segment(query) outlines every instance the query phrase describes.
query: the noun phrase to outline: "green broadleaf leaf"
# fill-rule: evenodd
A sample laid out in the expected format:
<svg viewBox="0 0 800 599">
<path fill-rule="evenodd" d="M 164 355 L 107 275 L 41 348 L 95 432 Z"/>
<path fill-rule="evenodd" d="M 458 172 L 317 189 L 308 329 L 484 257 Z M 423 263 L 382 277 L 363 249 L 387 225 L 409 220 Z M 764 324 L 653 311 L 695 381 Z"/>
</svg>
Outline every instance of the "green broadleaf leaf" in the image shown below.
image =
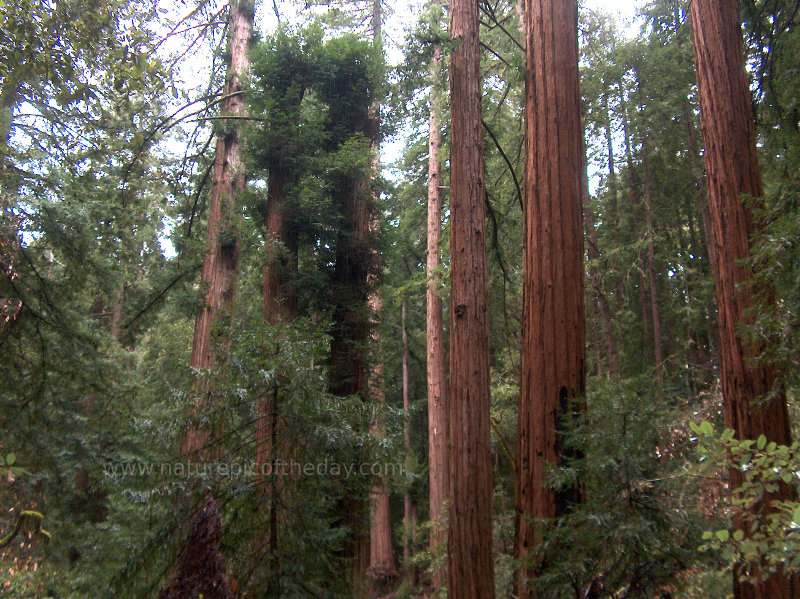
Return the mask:
<svg viewBox="0 0 800 599">
<path fill-rule="evenodd" d="M 740 545 L 740 550 L 743 555 L 752 557 L 757 554 L 758 550 L 758 544 L 752 541 L 743 541 Z"/>
</svg>

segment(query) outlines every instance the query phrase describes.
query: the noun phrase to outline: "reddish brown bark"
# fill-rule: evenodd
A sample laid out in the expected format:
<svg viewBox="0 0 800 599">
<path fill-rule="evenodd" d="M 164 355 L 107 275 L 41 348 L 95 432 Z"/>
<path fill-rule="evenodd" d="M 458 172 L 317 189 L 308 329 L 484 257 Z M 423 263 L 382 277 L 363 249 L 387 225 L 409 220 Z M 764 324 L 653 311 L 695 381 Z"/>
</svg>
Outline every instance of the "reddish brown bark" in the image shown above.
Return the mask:
<svg viewBox="0 0 800 599">
<path fill-rule="evenodd" d="M 571 489 L 554 494 L 547 483 L 547 467 L 561 463 L 564 452 L 559 431 L 584 395 L 585 357 L 582 198 L 581 171 L 584 167 L 578 68 L 577 2 L 570 0 L 528 0 L 526 12 L 527 61 L 526 86 L 525 216 L 523 243 L 523 309 L 516 490 L 517 530 L 514 554 L 523 561 L 517 580 L 517 595 L 523 599 L 533 596 L 527 580 L 535 575 L 536 568 L 526 561 L 541 540 L 541 532 L 531 522 L 531 518 L 553 518 L 565 512 L 570 504 L 580 500 L 579 489 Z"/>
<path fill-rule="evenodd" d="M 756 228 L 751 208 L 743 201 L 742 194 L 756 199 L 762 197 L 762 186 L 755 145 L 755 129 L 745 67 L 737 1 L 733 0 L 693 0 L 691 14 L 709 197 L 710 234 L 713 250 L 720 344 L 721 377 L 726 427 L 734 430 L 738 439 L 755 439 L 762 434 L 780 444 L 790 444 L 791 439 L 785 395 L 773 392 L 777 373 L 767 365 L 752 362 L 761 348 L 745 339 L 739 332 L 738 325 L 744 321 L 746 311 L 754 306 L 753 290 L 747 285 L 752 274 L 746 264 L 750 251 L 750 239 Z M 739 567 L 734 569 L 734 594 L 739 599 L 787 599 L 800 596 L 800 581 L 798 577 L 778 574 L 754 584 L 739 582 Z M 792 497 L 791 489 L 785 487 L 753 508 L 755 516 L 769 513 L 768 499 L 783 499 Z M 742 472 L 732 467 L 730 474 L 730 487 L 735 488 L 742 484 Z"/>
<path fill-rule="evenodd" d="M 159 599 L 183 599 L 201 597 L 209 599 L 232 599 L 234 595 L 226 575 L 225 562 L 219 551 L 222 534 L 222 521 L 216 504 L 209 493 L 192 521 L 186 540 L 179 556 L 177 568 L 175 573 L 158 595 Z"/>
<path fill-rule="evenodd" d="M 430 550 L 436 556 L 441 546 L 447 547 L 447 525 L 444 519 L 444 510 L 449 491 L 448 460 L 448 410 L 443 317 L 443 302 L 440 294 L 441 278 L 441 262 L 440 251 L 442 202 L 441 185 L 441 166 L 439 156 L 442 140 L 439 112 L 440 95 L 436 88 L 441 67 L 441 50 L 438 45 L 434 48 L 431 66 L 432 85 L 430 95 L 427 227 L 427 247 L 426 270 L 427 280 L 426 303 L 427 381 L 428 409 L 429 488 L 429 516 L 432 524 L 430 532 Z M 439 568 L 432 573 L 432 588 L 434 593 L 446 579 L 446 568 Z"/>
<path fill-rule="evenodd" d="M 377 598 L 390 593 L 397 585 L 399 575 L 396 565 L 392 544 L 390 503 L 388 494 L 386 476 L 381 476 L 379 480 L 373 487 L 370 498 L 370 517 L 371 521 L 370 532 L 370 563 L 367 573 L 370 585 L 368 597 Z"/>
<path fill-rule="evenodd" d="M 448 549 L 448 596 L 454 599 L 493 599 L 495 593 L 492 545 L 492 469 L 489 413 L 490 407 L 488 313 L 488 278 L 485 229 L 485 196 L 482 123 L 478 5 L 470 0 L 453 0 L 450 4 L 450 32 L 454 47 L 451 57 L 450 79 L 451 87 L 451 281 L 450 328 L 451 342 L 450 365 L 450 495 Z"/>
<path fill-rule="evenodd" d="M 368 597 L 373 598 L 382 597 L 393 590 L 399 579 L 392 542 L 392 533 L 390 501 L 386 476 L 381 473 L 373 485 L 370 497 L 370 563 L 368 571 L 370 586 Z M 386 403 L 384 388 L 382 359 L 380 357 L 373 362 L 369 383 L 371 400 L 378 406 L 378 416 L 372 427 L 372 434 L 379 439 L 386 439 L 386 428 L 381 418 L 380 411 Z M 374 289 L 370 297 L 369 303 L 372 315 L 380 315 L 382 311 L 382 300 L 379 290 Z M 380 355 L 380 335 L 376 326 L 371 334 L 376 354 Z"/>
<path fill-rule="evenodd" d="M 239 232 L 241 217 L 238 197 L 245 188 L 245 168 L 240 127 L 236 120 L 224 122 L 224 132 L 217 138 L 208 220 L 208 245 L 201 272 L 201 284 L 204 294 L 201 308 L 196 319 L 191 358 L 191 367 L 197 369 L 206 369 L 225 363 L 230 345 L 230 326 L 237 285 L 240 247 Z M 244 79 L 249 69 L 248 51 L 254 15 L 253 5 L 243 0 L 230 3 L 228 28 L 229 34 L 228 51 L 230 58 L 223 94 L 225 98 L 221 106 L 221 114 L 239 117 L 246 115 L 246 108 L 242 94 Z M 193 456 L 208 444 L 211 431 L 193 424 L 181 440 L 181 452 Z M 191 414 L 214 409 L 207 392 L 200 391 L 190 410 Z"/>
<path fill-rule="evenodd" d="M 292 180 L 281 164 L 270 166 L 268 177 L 268 191 L 266 225 L 266 263 L 264 268 L 263 311 L 264 321 L 268 324 L 274 324 L 280 321 L 289 322 L 296 317 L 296 297 L 291 279 L 297 270 L 297 238 L 288 225 L 288 207 L 287 192 Z"/>
</svg>

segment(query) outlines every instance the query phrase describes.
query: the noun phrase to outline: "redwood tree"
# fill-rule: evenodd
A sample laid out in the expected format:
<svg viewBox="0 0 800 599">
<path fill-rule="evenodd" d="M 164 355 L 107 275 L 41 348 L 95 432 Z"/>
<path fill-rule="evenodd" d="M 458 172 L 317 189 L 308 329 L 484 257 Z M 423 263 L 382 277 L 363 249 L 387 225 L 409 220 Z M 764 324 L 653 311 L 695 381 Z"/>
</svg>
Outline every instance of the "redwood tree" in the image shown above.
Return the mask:
<svg viewBox="0 0 800 599">
<path fill-rule="evenodd" d="M 372 182 L 378 126 L 374 105 L 376 75 L 373 45 L 350 38 L 331 39 L 329 61 L 326 72 L 321 72 L 315 84 L 328 105 L 327 126 L 331 132 L 330 149 L 334 151 L 352 151 L 356 152 L 331 173 L 330 186 L 334 193 L 341 223 L 336 233 L 333 278 L 335 296 L 332 322 L 329 376 L 331 393 L 344 397 L 357 395 L 366 401 L 382 377 L 370 376 L 368 348 L 370 343 L 371 312 L 379 306 L 380 297 L 370 291 L 376 280 L 376 256 L 372 244 L 375 221 L 372 206 L 374 199 Z M 357 594 L 366 581 L 370 564 L 370 510 L 367 495 L 359 490 L 348 489 L 342 498 L 340 506 L 341 522 L 350 532 L 339 555 L 348 562 L 348 581 Z"/>
<path fill-rule="evenodd" d="M 584 166 L 578 67 L 577 2 L 573 0 L 528 0 L 525 11 L 526 51 L 527 58 L 526 89 L 525 207 L 523 261 L 523 310 L 516 491 L 517 529 L 515 553 L 523 562 L 517 585 L 519 598 L 532 597 L 526 580 L 535 574 L 530 562 L 531 552 L 541 540 L 541 533 L 532 522 L 532 518 L 553 518 L 564 513 L 570 504 L 579 500 L 578 488 L 554 493 L 547 483 L 547 468 L 561 463 L 563 451 L 560 430 L 568 413 L 584 394 L 585 367 L 582 200 L 581 170 Z"/>
<path fill-rule="evenodd" d="M 198 511 L 191 521 L 186 540 L 178 557 L 176 570 L 158 595 L 159 599 L 182 599 L 190 597 L 205 597 L 209 599 L 231 599 L 235 596 L 227 579 L 225 561 L 219 551 L 222 535 L 222 520 L 216 503 L 208 493 Z"/>
<path fill-rule="evenodd" d="M 343 397 L 358 395 L 366 400 L 369 393 L 369 375 L 366 349 L 369 337 L 369 326 L 367 278 L 371 256 L 369 237 L 369 208 L 368 181 L 343 174 L 338 181 L 338 199 L 344 225 L 338 236 L 333 277 L 338 296 L 333 315 L 329 373 L 331 393 Z M 342 499 L 341 506 L 342 523 L 350 529 L 341 557 L 349 563 L 348 581 L 355 590 L 365 582 L 370 561 L 370 535 L 368 517 L 368 503 L 364 497 L 348 491 Z"/>
<path fill-rule="evenodd" d="M 392 528 L 388 482 L 382 474 L 374 483 L 370 495 L 370 560 L 368 574 L 370 581 L 369 597 L 380 597 L 392 591 L 399 579 L 392 542 Z M 375 356 L 369 378 L 370 398 L 378 407 L 378 417 L 372 428 L 372 433 L 379 439 L 386 440 L 386 426 L 381 420 L 380 411 L 386 404 L 379 324 L 375 322 L 372 329 L 372 340 Z M 371 250 L 373 258 L 368 278 L 371 289 L 369 300 L 370 313 L 379 321 L 383 310 L 383 302 L 379 285 L 380 255 L 374 246 Z M 380 171 L 380 101 L 375 97 L 370 108 L 369 124 L 367 130 L 374 155 L 374 175 Z M 377 55 L 382 56 L 382 13 L 381 0 L 373 0 L 371 20 L 373 43 Z M 380 195 L 374 191 L 378 188 L 373 185 L 372 199 L 374 204 L 370 214 L 369 233 L 377 233 L 380 228 L 379 212 L 376 205 Z"/>
<path fill-rule="evenodd" d="M 233 0 L 229 6 L 228 29 L 228 53 L 230 60 L 228 65 L 220 114 L 236 118 L 222 123 L 222 130 L 217 138 L 208 219 L 208 245 L 201 272 L 201 285 L 204 292 L 201 309 L 196 318 L 190 366 L 196 369 L 207 369 L 226 362 L 230 342 L 230 324 L 237 287 L 240 246 L 239 230 L 241 218 L 239 196 L 246 186 L 245 165 L 241 129 L 237 119 L 245 116 L 247 111 L 243 96 L 243 82 L 249 71 L 248 52 L 254 17 L 254 6 L 250 0 Z M 181 440 L 181 451 L 185 454 L 192 454 L 204 448 L 209 439 L 209 432 L 193 424 Z M 214 408 L 206 394 L 201 393 L 192 409 L 193 413 Z"/>
<path fill-rule="evenodd" d="M 492 540 L 492 477 L 490 421 L 488 310 L 488 278 L 485 230 L 485 206 L 486 192 L 484 178 L 478 5 L 471 0 L 453 0 L 450 5 L 451 18 L 450 31 L 454 45 L 450 71 L 451 93 L 451 257 L 450 450 L 450 490 L 448 556 L 448 596 L 454 599 L 492 599 L 494 595 Z"/>
<path fill-rule="evenodd" d="M 430 97 L 427 220 L 427 251 L 426 266 L 427 270 L 426 313 L 428 426 L 429 464 L 429 514 L 431 523 L 430 536 L 430 549 L 435 556 L 447 537 L 443 511 L 448 495 L 448 411 L 443 318 L 443 304 L 439 289 L 441 282 L 441 260 L 440 253 L 442 198 L 441 189 L 441 166 L 439 156 L 442 140 L 439 112 L 440 95 L 437 88 L 442 59 L 440 47 L 437 43 L 433 50 L 431 65 L 431 86 Z M 442 584 L 444 569 L 436 569 L 432 576 L 432 586 L 434 593 Z"/>
<path fill-rule="evenodd" d="M 655 252 L 654 241 L 655 233 L 652 220 L 652 206 L 650 182 L 647 135 L 642 141 L 644 189 L 645 221 L 647 229 L 648 271 L 651 307 L 654 355 L 659 398 L 663 397 L 663 387 L 664 365 L 661 335 L 661 323 L 659 301 L 656 282 Z"/>
<path fill-rule="evenodd" d="M 268 192 L 266 226 L 266 263 L 264 270 L 262 311 L 265 324 L 272 325 L 291 322 L 296 316 L 296 297 L 289 277 L 297 270 L 297 238 L 288 225 L 287 219 L 288 205 L 288 187 L 292 179 L 282 161 L 279 157 L 268 166 Z M 258 401 L 258 417 L 256 423 L 256 471 L 264 474 L 268 461 L 274 465 L 279 445 L 278 436 L 280 407 L 279 402 L 279 382 L 275 380 Z M 278 508 L 281 488 L 279 477 L 274 474 L 275 468 L 270 468 L 271 475 L 258 480 L 257 484 L 264 492 L 264 498 L 269 500 L 269 512 L 267 538 L 263 539 L 260 530 L 256 535 L 256 546 L 261 550 L 265 540 L 270 572 L 267 593 L 271 596 L 279 592 L 278 533 Z"/>
<path fill-rule="evenodd" d="M 409 349 L 408 331 L 406 322 L 407 308 L 407 298 L 403 297 L 401 305 L 401 329 L 403 353 L 402 358 L 402 386 L 403 408 L 406 413 L 404 420 L 404 440 L 405 466 L 407 471 L 411 470 L 413 451 L 412 446 L 409 389 L 409 358 L 410 354 Z M 409 566 L 415 549 L 416 541 L 416 529 L 418 522 L 418 513 L 417 506 L 411 495 L 410 485 L 405 488 L 404 499 L 404 512 L 403 523 L 404 533 L 403 560 L 407 570 L 408 578 L 414 586 L 418 581 L 418 569 L 414 566 Z"/>
<path fill-rule="evenodd" d="M 694 44 L 709 199 L 710 234 L 718 312 L 721 376 L 726 427 L 734 430 L 738 439 L 755 439 L 763 434 L 769 441 L 789 445 L 791 441 L 786 399 L 781 391 L 775 392 L 776 372 L 769 365 L 753 361 L 763 348 L 743 336 L 738 328 L 747 318 L 747 311 L 754 306 L 753 289 L 747 285 L 752 273 L 747 266 L 751 237 L 756 228 L 752 210 L 741 196 L 746 195 L 758 202 L 762 194 L 762 185 L 755 145 L 755 128 L 745 66 L 737 0 L 695 0 L 691 5 Z M 753 584 L 738 581 L 739 568 L 734 568 L 734 594 L 739 599 L 785 599 L 800 596 L 800 579 L 779 573 Z M 785 486 L 752 507 L 755 516 L 768 513 L 770 500 L 792 498 L 791 488 Z M 744 479 L 740 470 L 730 468 L 730 489 L 740 487 Z"/>
<path fill-rule="evenodd" d="M 373 598 L 381 597 L 392 592 L 399 579 L 392 542 L 392 529 L 390 503 L 387 477 L 381 473 L 373 484 L 370 496 L 370 559 L 368 573 L 370 585 L 368 597 Z M 371 427 L 371 432 L 377 439 L 386 440 L 386 428 L 381 412 L 386 403 L 384 384 L 383 362 L 380 356 L 380 335 L 376 325 L 372 332 L 373 349 L 378 356 L 373 363 L 369 378 L 370 400 L 376 404 L 376 418 Z M 378 317 L 384 308 L 379 289 L 374 287 L 369 299 L 370 312 Z"/>
<path fill-rule="evenodd" d="M 290 144 L 300 119 L 299 113 L 308 83 L 308 64 L 293 39 L 280 32 L 273 39 L 276 60 L 270 66 L 278 65 L 276 71 L 254 69 L 267 95 L 271 97 L 280 108 L 272 108 L 270 129 L 274 140 L 269 146 L 267 160 L 267 197 L 265 227 L 265 257 L 262 312 L 265 324 L 274 325 L 293 322 L 297 315 L 297 301 L 294 283 L 298 268 L 298 241 L 297 228 L 291 225 L 293 211 L 288 194 L 301 174 L 293 160 L 298 150 Z M 258 557 L 266 554 L 269 565 L 269 577 L 266 591 L 269 596 L 278 595 L 280 586 L 280 566 L 278 558 L 278 507 L 281 503 L 282 484 L 273 467 L 279 451 L 280 389 L 282 381 L 275 379 L 258 399 L 258 417 L 256 421 L 256 469 L 260 476 L 256 483 L 260 491 L 258 509 L 263 501 L 268 503 L 269 514 L 266 538 L 261 530 L 257 530 L 254 541 Z M 272 463 L 273 469 L 266 468 L 267 463 Z M 263 476 L 266 471 L 272 472 L 271 476 Z"/>
</svg>

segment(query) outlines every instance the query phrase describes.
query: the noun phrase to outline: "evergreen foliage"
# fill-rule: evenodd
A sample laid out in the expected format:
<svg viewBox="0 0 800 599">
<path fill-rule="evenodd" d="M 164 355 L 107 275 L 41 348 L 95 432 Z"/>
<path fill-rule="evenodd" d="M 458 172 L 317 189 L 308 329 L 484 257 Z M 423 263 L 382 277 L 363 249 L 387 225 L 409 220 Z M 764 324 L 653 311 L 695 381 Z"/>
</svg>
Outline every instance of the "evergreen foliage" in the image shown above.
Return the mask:
<svg viewBox="0 0 800 599">
<path fill-rule="evenodd" d="M 434 44 L 450 54 L 446 6 L 427 2 L 406 34 L 402 64 L 387 68 L 383 48 L 368 39 L 364 6 L 304 7 L 304 14 L 254 43 L 246 99 L 247 192 L 237 201 L 243 217 L 239 282 L 228 363 L 201 373 L 189 368 L 193 329 L 201 295 L 199 277 L 222 81 L 224 4 L 181 2 L 180 17 L 140 0 L 1 2 L 0 91 L 0 596 L 154 597 L 175 572 L 189 523 L 211 489 L 221 517 L 220 546 L 233 596 L 261 597 L 276 579 L 279 597 L 352 597 L 341 557 L 354 530 L 342 516 L 343 497 L 367 497 L 380 472 L 389 482 L 395 550 L 414 539 L 397 597 L 421 597 L 447 559 L 428 550 L 429 522 L 425 319 L 428 90 L 439 90 L 443 142 L 442 298 L 449 294 L 449 101 L 446 65 L 433 81 L 429 68 Z M 722 423 L 716 318 L 699 113 L 687 0 L 652 0 L 642 5 L 636 31 L 600 11 L 580 10 L 582 106 L 587 149 L 586 248 L 587 409 L 561 433 L 576 457 L 549 472 L 553 491 L 579 485 L 586 501 L 543 525 L 544 541 L 533 556 L 538 597 L 582 596 L 720 598 L 731 595 L 730 568 L 745 563 L 744 576 L 779 569 L 800 571 L 799 502 L 785 499 L 760 520 L 746 510 L 782 484 L 800 492 L 798 446 L 734 438 Z M 489 297 L 495 582 L 497 597 L 510 597 L 520 563 L 514 555 L 514 487 L 522 305 L 524 41 L 516 1 L 480 2 Z M 796 1 L 741 2 L 765 195 L 750 259 L 758 304 L 740 330 L 763 349 L 758 358 L 779 372 L 775 391 L 785 390 L 797 435 L 800 329 L 800 82 Z M 367 326 L 356 348 L 384 370 L 386 406 L 331 391 L 339 363 L 330 351 L 345 312 Z M 262 317 L 263 275 L 270 243 L 295 260 L 282 276 L 297 296 L 296 319 L 267 325 Z M 259 399 L 274 391 L 280 402 L 277 448 L 282 472 L 254 473 Z M 177 448 L 186 429 L 208 424 L 219 461 L 193 470 Z M 265 230 L 271 171 L 284 172 L 284 214 L 293 241 L 267 238 Z M 336 278 L 340 255 L 361 259 L 376 276 L 357 290 Z M 185 409 L 200 376 L 212 381 L 217 408 L 188 421 Z M 410 410 L 402 410 L 400 305 L 408 305 Z M 355 235 L 343 189 L 380 222 L 364 238 Z M 376 168 L 374 136 L 403 140 L 403 151 L 387 171 Z M 401 525 L 406 490 L 420 515 L 416 530 Z M 731 456 L 747 482 L 729 490 L 726 466 Z M 370 314 L 363 299 L 375 288 L 383 294 L 382 314 Z M 264 496 L 271 485 L 279 489 L 274 523 Z M 265 533 L 276 524 L 279 542 L 272 562 Z M 410 418 L 412 456 L 403 455 L 403 424 Z M 754 534 L 745 538 L 733 524 L 744 517 Z M 385 437 L 368 432 L 375 421 L 386 423 Z M 204 82 L 186 86 L 187 69 Z"/>
</svg>

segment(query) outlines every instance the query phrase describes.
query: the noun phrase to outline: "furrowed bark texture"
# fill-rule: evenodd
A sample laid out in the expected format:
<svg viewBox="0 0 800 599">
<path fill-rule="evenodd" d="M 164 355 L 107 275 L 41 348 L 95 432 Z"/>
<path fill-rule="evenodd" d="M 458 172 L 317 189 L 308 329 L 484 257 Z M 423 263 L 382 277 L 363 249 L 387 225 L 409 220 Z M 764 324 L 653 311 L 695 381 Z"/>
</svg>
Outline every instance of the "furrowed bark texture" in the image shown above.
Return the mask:
<svg viewBox="0 0 800 599">
<path fill-rule="evenodd" d="M 754 198 L 762 197 L 762 186 L 755 145 L 755 129 L 745 67 L 737 0 L 693 0 L 691 13 L 709 197 L 710 234 L 713 250 L 720 344 L 721 374 L 726 427 L 733 429 L 738 439 L 755 439 L 762 434 L 779 444 L 790 444 L 791 440 L 785 395 L 779 393 L 762 402 L 757 401 L 773 390 L 776 374 L 770 367 L 751 363 L 760 349 L 742 338 L 736 324 L 743 322 L 745 311 L 754 305 L 753 295 L 747 283 L 752 274 L 745 263 L 750 251 L 750 240 L 755 228 L 752 210 L 743 203 L 742 193 Z M 788 599 L 800 596 L 800 579 L 780 573 L 755 584 L 740 583 L 737 576 L 741 568 L 734 568 L 734 594 L 739 599 Z M 786 487 L 753 507 L 756 514 L 767 514 L 769 499 L 792 498 L 790 489 Z M 743 484 L 742 473 L 732 467 L 729 486 L 735 488 Z"/>
<path fill-rule="evenodd" d="M 492 547 L 492 473 L 489 414 L 490 407 L 488 337 L 488 283 L 485 230 L 485 197 L 481 105 L 480 59 L 477 4 L 470 0 L 453 0 L 450 5 L 451 17 L 450 31 L 454 44 L 451 60 L 451 265 L 450 441 L 450 495 L 448 553 L 448 596 L 452 599 L 493 599 L 495 594 Z"/>
<path fill-rule="evenodd" d="M 434 47 L 431 67 L 432 85 L 430 95 L 427 234 L 427 251 L 426 266 L 427 272 L 426 311 L 427 371 L 429 470 L 429 514 L 432 524 L 430 534 L 430 550 L 435 555 L 447 542 L 447 527 L 443 511 L 449 494 L 448 457 L 448 400 L 445 357 L 443 313 L 443 302 L 440 296 L 441 274 L 439 270 L 441 265 L 440 249 L 442 200 L 441 187 L 441 166 L 439 156 L 442 140 L 439 112 L 439 94 L 435 86 L 438 79 L 442 60 L 440 46 Z M 433 592 L 446 580 L 446 568 L 441 568 L 433 572 L 432 579 Z"/>
<path fill-rule="evenodd" d="M 584 395 L 585 343 L 584 316 L 582 196 L 581 171 L 584 166 L 578 71 L 577 2 L 570 0 L 529 0 L 526 7 L 527 66 L 526 93 L 525 210 L 523 260 L 523 308 L 521 374 L 517 459 L 516 504 L 518 518 L 515 552 L 519 559 L 526 560 L 542 538 L 530 518 L 552 518 L 565 512 L 569 505 L 581 499 L 578 488 L 555 494 L 547 486 L 547 466 L 561 464 L 563 449 L 558 430 L 565 425 L 565 419 Z M 533 567 L 522 566 L 517 583 L 518 596 L 525 599 L 533 595 L 525 581 L 536 573 Z"/>
<path fill-rule="evenodd" d="M 201 286 L 204 291 L 203 304 L 196 319 L 191 358 L 191 367 L 197 369 L 206 369 L 225 363 L 230 345 L 230 324 L 237 287 L 240 246 L 240 228 L 241 215 L 238 197 L 245 187 L 245 167 L 240 127 L 236 120 L 224 121 L 224 130 L 217 139 L 208 220 L 208 246 L 201 273 Z M 243 81 L 249 70 L 248 51 L 254 16 L 253 6 L 244 0 L 230 4 L 228 25 L 229 33 L 228 47 L 230 58 L 223 94 L 227 97 L 221 107 L 222 116 L 246 116 L 246 106 L 242 95 Z M 181 453 L 192 454 L 206 447 L 211 432 L 193 425 L 181 440 Z M 200 392 L 198 400 L 200 404 L 192 407 L 193 412 L 212 410 L 207 393 Z"/>
<path fill-rule="evenodd" d="M 370 565 L 367 573 L 370 581 L 369 598 L 378 598 L 390 593 L 396 586 L 399 579 L 392 542 L 392 530 L 390 500 L 386 476 L 381 474 L 374 483 L 370 495 Z M 373 363 L 369 383 L 371 400 L 381 408 L 386 404 L 383 375 L 383 362 L 379 356 Z M 386 428 L 380 410 L 370 432 L 378 439 L 386 439 Z M 369 302 L 372 314 L 380 315 L 383 308 L 382 299 L 378 289 L 373 289 Z M 372 333 L 374 351 L 380 355 L 380 335 L 376 325 Z"/>
</svg>

